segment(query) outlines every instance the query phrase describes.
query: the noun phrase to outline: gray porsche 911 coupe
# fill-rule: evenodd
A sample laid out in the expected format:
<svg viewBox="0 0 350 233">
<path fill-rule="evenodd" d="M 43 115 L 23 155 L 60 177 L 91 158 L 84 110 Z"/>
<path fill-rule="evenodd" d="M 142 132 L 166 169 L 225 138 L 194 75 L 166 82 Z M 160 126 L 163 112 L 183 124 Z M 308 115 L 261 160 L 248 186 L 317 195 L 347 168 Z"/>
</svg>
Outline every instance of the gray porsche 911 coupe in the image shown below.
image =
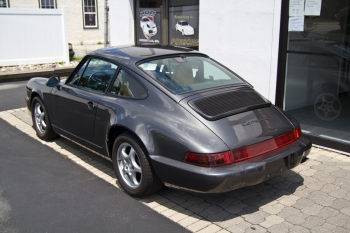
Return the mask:
<svg viewBox="0 0 350 233">
<path fill-rule="evenodd" d="M 36 77 L 28 81 L 26 103 L 32 115 L 34 127 L 40 139 L 51 140 L 60 135 L 70 139 L 112 160 L 118 181 L 125 191 L 131 195 L 139 197 L 150 195 L 165 186 L 203 193 L 219 193 L 257 184 L 296 166 L 308 155 L 311 147 L 311 141 L 303 136 L 298 122 L 257 93 L 250 84 L 231 71 L 204 54 L 188 49 L 151 46 L 147 47 L 126 46 L 101 49 L 88 54 L 66 80 L 62 80 L 56 75 L 49 79 Z"/>
</svg>

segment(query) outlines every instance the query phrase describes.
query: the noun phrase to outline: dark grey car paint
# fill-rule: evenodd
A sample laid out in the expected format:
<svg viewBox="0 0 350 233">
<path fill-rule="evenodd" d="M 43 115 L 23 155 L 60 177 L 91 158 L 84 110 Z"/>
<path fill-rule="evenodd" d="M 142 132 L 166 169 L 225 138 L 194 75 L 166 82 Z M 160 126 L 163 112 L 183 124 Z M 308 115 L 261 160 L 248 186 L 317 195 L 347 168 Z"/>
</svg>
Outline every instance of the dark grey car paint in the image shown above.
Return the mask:
<svg viewBox="0 0 350 233">
<path fill-rule="evenodd" d="M 27 85 L 27 102 L 31 100 L 34 95 L 39 95 L 43 100 L 55 132 L 68 137 L 108 157 L 110 148 L 109 132 L 117 128 L 134 133 L 140 140 L 146 149 L 155 172 L 164 183 L 178 187 L 205 192 L 220 192 L 257 183 L 299 164 L 302 158 L 311 146 L 311 142 L 304 137 L 298 141 L 282 149 L 276 150 L 266 155 L 236 164 L 217 168 L 203 168 L 183 163 L 185 156 L 187 152 L 205 153 L 216 153 L 238 148 L 263 141 L 293 130 L 299 124 L 292 117 L 283 115 L 283 111 L 277 109 L 273 106 L 244 112 L 214 121 L 206 120 L 189 106 L 188 102 L 192 99 L 211 94 L 226 91 L 234 91 L 239 87 L 251 88 L 250 84 L 244 84 L 219 87 L 177 95 L 173 94 L 155 80 L 148 76 L 135 66 L 138 62 L 148 56 L 152 57 L 172 54 L 181 54 L 206 56 L 197 52 L 175 51 L 159 49 L 154 49 L 145 57 L 137 55 L 137 50 L 132 47 L 125 49 L 131 53 L 135 52 L 135 56 L 129 56 L 111 48 L 93 52 L 87 57 L 100 57 L 112 61 L 137 79 L 145 88 L 148 92 L 148 97 L 144 99 L 134 99 L 89 91 L 63 83 L 53 88 L 45 86 L 47 79 L 39 78 L 31 79 Z M 71 74 L 71 78 L 79 67 Z M 202 183 L 197 181 L 203 179 Z M 278 171 L 274 171 L 275 166 Z"/>
</svg>

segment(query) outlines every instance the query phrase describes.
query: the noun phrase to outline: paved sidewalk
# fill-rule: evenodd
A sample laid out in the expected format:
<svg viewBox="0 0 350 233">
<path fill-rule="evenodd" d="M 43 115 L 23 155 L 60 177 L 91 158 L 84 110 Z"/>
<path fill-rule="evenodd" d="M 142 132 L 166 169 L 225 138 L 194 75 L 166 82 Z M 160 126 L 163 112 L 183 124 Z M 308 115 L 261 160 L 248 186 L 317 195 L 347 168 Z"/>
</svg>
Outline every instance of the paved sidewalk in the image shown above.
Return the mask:
<svg viewBox="0 0 350 233">
<path fill-rule="evenodd" d="M 280 233 L 287 232 L 350 232 L 350 158 L 344 155 L 313 147 L 307 161 L 294 169 L 286 172 L 263 183 L 255 186 L 244 188 L 220 195 L 204 195 L 169 189 L 165 189 L 159 193 L 144 199 L 139 199 L 140 202 L 193 232 L 276 232 Z M 37 138 L 33 129 L 31 119 L 25 108 L 0 112 L 0 117 L 18 129 L 82 166 L 97 176 L 119 188 L 110 162 L 86 150 L 63 138 L 50 142 L 41 141 Z"/>
</svg>

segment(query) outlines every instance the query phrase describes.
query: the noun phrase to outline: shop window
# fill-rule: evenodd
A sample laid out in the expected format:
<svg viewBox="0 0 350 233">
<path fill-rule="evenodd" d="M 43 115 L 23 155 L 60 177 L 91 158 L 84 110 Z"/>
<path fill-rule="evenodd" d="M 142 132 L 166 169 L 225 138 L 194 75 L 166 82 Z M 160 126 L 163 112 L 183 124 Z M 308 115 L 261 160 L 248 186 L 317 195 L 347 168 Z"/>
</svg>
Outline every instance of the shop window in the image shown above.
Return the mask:
<svg viewBox="0 0 350 233">
<path fill-rule="evenodd" d="M 160 44 L 162 43 L 162 32 L 161 28 L 162 10 L 162 0 L 140 0 L 137 5 L 136 14 L 136 24 L 135 22 L 136 30 L 136 36 L 137 44 L 149 43 Z"/>
<path fill-rule="evenodd" d="M 53 9 L 57 8 L 56 1 L 57 0 L 40 0 L 39 3 L 39 8 L 46 9 Z"/>
<path fill-rule="evenodd" d="M 174 1 L 176 0 L 170 0 L 169 3 L 169 45 L 173 45 L 177 46 L 198 48 L 199 43 L 198 39 L 199 31 L 199 0 L 180 0 Z"/>
<path fill-rule="evenodd" d="M 0 0 L 0 8 L 9 8 L 9 0 Z"/>
<path fill-rule="evenodd" d="M 139 7 L 142 8 L 160 8 L 162 5 L 162 0 L 140 0 Z"/>
<path fill-rule="evenodd" d="M 301 11 L 297 11 L 300 5 L 295 5 L 293 1 L 290 1 L 290 9 L 288 17 L 289 22 L 286 61 L 285 80 L 283 106 L 285 110 L 300 122 L 303 133 L 311 136 L 317 139 L 328 140 L 350 147 L 350 38 L 350 4 L 348 1 L 336 0 L 324 0 L 319 2 L 321 4 L 301 5 Z M 299 23 L 293 22 L 297 19 Z"/>
<path fill-rule="evenodd" d="M 98 9 L 96 0 L 84 0 L 83 3 L 83 18 L 84 28 L 98 28 L 98 16 L 97 9 Z"/>
<path fill-rule="evenodd" d="M 199 0 L 139 0 L 136 4 L 136 17 L 135 21 L 136 33 L 136 44 L 158 44 L 178 46 L 195 48 L 197 49 L 199 45 L 198 41 L 199 29 Z"/>
</svg>

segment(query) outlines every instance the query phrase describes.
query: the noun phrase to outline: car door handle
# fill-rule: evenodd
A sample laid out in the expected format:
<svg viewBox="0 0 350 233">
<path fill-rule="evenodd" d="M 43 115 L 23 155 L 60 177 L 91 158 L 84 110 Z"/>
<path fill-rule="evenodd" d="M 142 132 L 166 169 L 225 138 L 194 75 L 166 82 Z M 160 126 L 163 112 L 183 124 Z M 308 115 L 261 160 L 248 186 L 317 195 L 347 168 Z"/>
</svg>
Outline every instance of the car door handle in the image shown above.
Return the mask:
<svg viewBox="0 0 350 233">
<path fill-rule="evenodd" d="M 87 104 L 88 108 L 91 110 L 93 110 L 96 106 L 94 102 L 93 101 L 89 101 Z"/>
</svg>

